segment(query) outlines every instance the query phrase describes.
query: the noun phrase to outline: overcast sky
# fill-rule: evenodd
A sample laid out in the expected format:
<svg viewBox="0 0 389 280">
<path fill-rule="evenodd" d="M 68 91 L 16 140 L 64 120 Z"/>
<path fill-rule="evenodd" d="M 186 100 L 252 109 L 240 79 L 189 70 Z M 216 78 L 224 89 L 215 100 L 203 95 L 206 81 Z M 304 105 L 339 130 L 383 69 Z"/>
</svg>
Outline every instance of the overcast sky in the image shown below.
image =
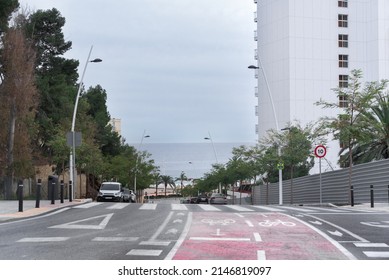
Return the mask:
<svg viewBox="0 0 389 280">
<path fill-rule="evenodd" d="M 87 88 L 99 84 L 107 91 L 108 97 L 107 105 L 112 118 L 122 119 L 122 135 L 128 143 L 139 143 L 145 130 L 150 137 L 147 141 L 153 143 L 181 143 L 204 142 L 204 138 L 210 133 L 214 142 L 252 142 L 256 141 L 255 126 L 256 121 L 254 108 L 256 104 L 254 93 L 255 81 L 253 72 L 246 67 L 254 62 L 254 54 L 255 44 L 253 40 L 255 25 L 253 18 L 255 7 L 254 0 L 111 0 L 19 0 L 22 6 L 33 10 L 57 8 L 66 19 L 66 24 L 64 30 L 65 38 L 73 43 L 72 49 L 65 56 L 80 60 L 80 77 L 91 45 L 94 49 L 90 58 L 101 58 L 104 62 L 97 64 L 89 64 L 83 81 Z"/>
</svg>

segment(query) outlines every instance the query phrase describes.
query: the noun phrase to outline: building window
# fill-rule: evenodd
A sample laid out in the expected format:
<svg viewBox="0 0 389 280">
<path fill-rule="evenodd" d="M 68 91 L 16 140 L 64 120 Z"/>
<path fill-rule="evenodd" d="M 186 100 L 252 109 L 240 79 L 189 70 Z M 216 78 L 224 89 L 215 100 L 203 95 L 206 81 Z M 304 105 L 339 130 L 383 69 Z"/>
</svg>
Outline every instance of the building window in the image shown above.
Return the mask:
<svg viewBox="0 0 389 280">
<path fill-rule="evenodd" d="M 347 96 L 348 95 L 340 93 L 339 96 L 339 107 L 342 108 L 346 108 L 348 107 L 348 103 Z"/>
<path fill-rule="evenodd" d="M 343 14 L 339 14 L 338 17 L 338 27 L 346 27 L 344 28 L 348 27 L 348 15 Z"/>
<path fill-rule="evenodd" d="M 339 55 L 339 68 L 348 68 L 348 55 L 344 55 L 343 54 Z"/>
<path fill-rule="evenodd" d="M 339 88 L 348 88 L 348 80 L 349 76 L 347 75 L 339 75 Z"/>
<path fill-rule="evenodd" d="M 338 1 L 338 7 L 342 7 L 347 8 L 348 6 L 348 1 L 346 0 L 342 0 L 344 1 Z"/>
<path fill-rule="evenodd" d="M 338 37 L 338 46 L 342 48 L 348 48 L 348 35 L 344 34 L 339 34 Z"/>
</svg>

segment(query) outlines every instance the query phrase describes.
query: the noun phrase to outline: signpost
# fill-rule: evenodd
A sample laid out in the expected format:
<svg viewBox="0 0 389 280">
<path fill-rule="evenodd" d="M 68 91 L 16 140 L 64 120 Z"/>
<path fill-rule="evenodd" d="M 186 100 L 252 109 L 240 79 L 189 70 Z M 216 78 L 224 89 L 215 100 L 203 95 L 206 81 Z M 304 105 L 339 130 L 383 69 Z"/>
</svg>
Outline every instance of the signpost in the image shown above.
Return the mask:
<svg viewBox="0 0 389 280">
<path fill-rule="evenodd" d="M 314 151 L 315 155 L 315 156 L 319 158 L 319 167 L 320 185 L 319 189 L 320 187 L 319 193 L 320 191 L 320 205 L 322 202 L 322 185 L 321 168 L 321 160 L 326 154 L 326 147 L 322 145 L 317 145 Z"/>
</svg>

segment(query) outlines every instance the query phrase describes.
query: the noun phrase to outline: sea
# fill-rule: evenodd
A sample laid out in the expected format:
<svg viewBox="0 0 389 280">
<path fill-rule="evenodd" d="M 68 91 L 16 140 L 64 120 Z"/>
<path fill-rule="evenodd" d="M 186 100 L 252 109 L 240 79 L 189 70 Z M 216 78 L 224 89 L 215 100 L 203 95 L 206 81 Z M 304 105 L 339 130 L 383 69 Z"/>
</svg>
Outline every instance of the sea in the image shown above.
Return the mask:
<svg viewBox="0 0 389 280">
<path fill-rule="evenodd" d="M 234 147 L 245 146 L 253 146 L 255 143 L 172 143 L 149 143 L 143 144 L 140 150 L 145 151 L 151 154 L 150 159 L 154 160 L 156 166 L 159 166 L 161 175 L 168 175 L 174 178 L 180 177 L 180 173 L 184 172 L 186 177 L 192 179 L 202 178 L 204 174 L 210 172 L 214 163 L 225 164 L 232 158 L 232 151 Z"/>
</svg>

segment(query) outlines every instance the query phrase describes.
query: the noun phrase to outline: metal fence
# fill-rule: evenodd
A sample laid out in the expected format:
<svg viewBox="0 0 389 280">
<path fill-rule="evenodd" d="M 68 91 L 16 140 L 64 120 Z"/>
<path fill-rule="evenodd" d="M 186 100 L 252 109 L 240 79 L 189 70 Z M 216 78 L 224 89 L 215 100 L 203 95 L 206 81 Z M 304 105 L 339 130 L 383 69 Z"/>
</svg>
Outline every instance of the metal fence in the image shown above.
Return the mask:
<svg viewBox="0 0 389 280">
<path fill-rule="evenodd" d="M 349 204 L 351 200 L 349 182 L 349 168 L 344 169 L 338 170 L 321 174 L 321 189 L 320 186 L 320 174 L 311 175 L 293 179 L 293 200 L 291 189 L 292 184 L 291 180 L 283 181 L 283 204 L 297 204 L 320 203 L 320 196 L 322 203 Z M 382 160 L 380 161 L 357 165 L 352 168 L 351 185 L 353 186 L 354 200 L 354 204 L 371 202 L 371 186 L 373 186 L 373 196 L 375 202 L 389 202 L 389 160 Z M 279 204 L 279 186 L 277 182 L 272 184 L 255 186 L 253 189 L 253 204 L 259 205 L 272 204 Z"/>
</svg>

